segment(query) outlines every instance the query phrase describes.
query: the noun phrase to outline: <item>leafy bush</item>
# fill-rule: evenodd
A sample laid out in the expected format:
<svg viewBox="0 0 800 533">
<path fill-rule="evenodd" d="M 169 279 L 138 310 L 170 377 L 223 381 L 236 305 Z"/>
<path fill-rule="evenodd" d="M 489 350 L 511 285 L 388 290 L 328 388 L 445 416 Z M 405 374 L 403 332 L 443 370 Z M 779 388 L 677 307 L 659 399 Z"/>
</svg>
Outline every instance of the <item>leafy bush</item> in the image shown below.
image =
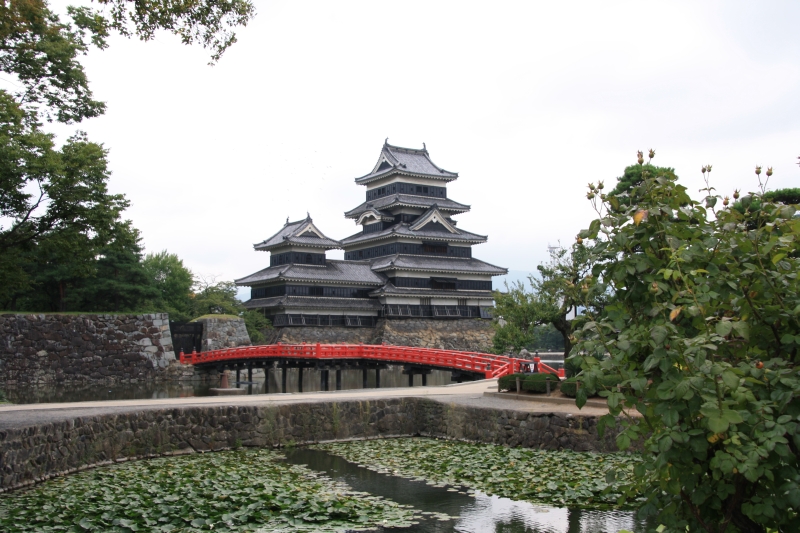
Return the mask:
<svg viewBox="0 0 800 533">
<path fill-rule="evenodd" d="M 580 364 L 575 361 L 577 360 L 573 357 L 567 357 L 564 362 L 564 368 L 566 377 L 569 378 L 576 376 L 581 370 Z"/>
<path fill-rule="evenodd" d="M 0 403 L 6 403 L 7 401 L 7 399 L 3 390 L 1 388 L 0 391 Z"/>
<path fill-rule="evenodd" d="M 604 194 L 602 184 L 591 184 L 588 194 L 599 216 L 578 237 L 589 244 L 594 268 L 581 284 L 609 294 L 609 302 L 599 311 L 588 309 L 583 326 L 574 336 L 587 388 L 607 374 L 619 375 L 621 388 L 600 391 L 608 399 L 609 413 L 598 421 L 599 432 L 620 422 L 624 425 L 616 440 L 620 449 L 627 449 L 633 441 L 643 441 L 645 463 L 636 467 L 631 493 L 646 493 L 648 500 L 639 513 L 660 524 L 662 533 L 693 531 L 726 532 L 800 531 L 800 364 L 800 219 L 795 218 L 796 206 L 769 201 L 760 166 L 756 168 L 760 192 L 744 195 L 732 190 L 731 198 L 716 195 L 709 182 L 710 166 L 701 167 L 706 184 L 702 201 L 694 201 L 674 177 L 642 173 L 642 182 L 631 187 L 624 198 Z M 643 415 L 635 420 L 619 417 L 623 410 L 637 411 Z M 582 387 L 577 396 L 578 406 L 587 399 Z"/>
<path fill-rule="evenodd" d="M 517 373 L 503 376 L 499 379 L 499 389 L 502 390 L 516 391 L 516 378 L 519 377 L 521 382 L 526 378 L 527 374 L 521 373 Z"/>
<path fill-rule="evenodd" d="M 560 380 L 557 376 L 549 373 L 527 374 L 521 385 L 522 390 L 535 393 L 545 393 L 547 390 L 547 382 L 550 381 L 550 390 L 555 391 L 558 387 Z"/>
</svg>

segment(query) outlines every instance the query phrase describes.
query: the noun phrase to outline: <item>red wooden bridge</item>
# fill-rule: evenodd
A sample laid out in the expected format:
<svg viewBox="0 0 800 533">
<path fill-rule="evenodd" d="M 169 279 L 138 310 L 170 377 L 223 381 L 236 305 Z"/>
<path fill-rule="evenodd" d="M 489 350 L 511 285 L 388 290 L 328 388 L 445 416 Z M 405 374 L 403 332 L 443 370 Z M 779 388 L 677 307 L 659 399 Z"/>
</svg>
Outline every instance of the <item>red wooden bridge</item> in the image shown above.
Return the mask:
<svg viewBox="0 0 800 533">
<path fill-rule="evenodd" d="M 371 368 L 376 370 L 376 384 L 380 386 L 380 369 L 389 364 L 403 365 L 411 386 L 414 374 L 421 374 L 425 386 L 427 374 L 433 369 L 448 370 L 453 373 L 453 380 L 457 382 L 478 379 L 490 379 L 526 370 L 533 361 L 494 354 L 388 345 L 306 344 L 280 344 L 233 348 L 179 355 L 181 363 L 195 365 L 200 367 L 221 369 L 230 368 L 236 370 L 238 382 L 240 369 L 248 369 L 248 381 L 252 381 L 252 368 L 276 366 L 283 369 L 282 390 L 286 392 L 286 368 L 300 368 L 300 389 L 302 393 L 302 368 L 316 368 L 323 371 L 323 390 L 328 390 L 327 373 L 330 369 L 336 370 L 337 391 L 341 384 L 340 370 L 344 368 L 361 368 L 364 373 L 364 384 L 366 388 L 367 370 Z M 552 373 L 563 378 L 563 369 L 557 370 L 539 361 L 539 371 Z"/>
</svg>

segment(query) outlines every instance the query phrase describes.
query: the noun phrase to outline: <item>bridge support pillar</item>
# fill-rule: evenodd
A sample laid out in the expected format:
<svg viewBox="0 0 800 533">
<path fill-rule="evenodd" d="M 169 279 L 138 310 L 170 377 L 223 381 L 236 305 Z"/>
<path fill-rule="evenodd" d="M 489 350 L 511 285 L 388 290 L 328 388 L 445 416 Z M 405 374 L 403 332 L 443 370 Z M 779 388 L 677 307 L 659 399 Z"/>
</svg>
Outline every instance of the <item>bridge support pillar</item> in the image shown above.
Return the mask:
<svg viewBox="0 0 800 533">
<path fill-rule="evenodd" d="M 335 379 L 336 381 L 335 386 L 337 387 L 334 389 L 338 391 L 342 389 L 342 380 L 341 369 L 337 368 L 335 372 Z"/>
<path fill-rule="evenodd" d="M 410 371 L 408 375 L 409 379 L 409 387 L 413 387 L 414 385 L 414 374 L 411 372 Z"/>
<path fill-rule="evenodd" d="M 427 386 L 427 374 L 425 373 L 423 373 L 421 374 L 422 378 L 422 386 Z"/>
<path fill-rule="evenodd" d="M 302 393 L 303 391 L 303 367 L 301 366 L 299 367 L 298 368 L 298 392 Z"/>
<path fill-rule="evenodd" d="M 376 368 L 376 388 L 380 388 L 380 374 L 381 370 L 380 368 Z"/>
<path fill-rule="evenodd" d="M 366 389 L 367 387 L 368 372 L 366 367 L 365 366 L 362 370 L 362 388 Z"/>
<path fill-rule="evenodd" d="M 287 369 L 284 365 L 281 370 L 282 370 L 281 383 L 281 390 L 282 394 L 287 392 Z"/>
<path fill-rule="evenodd" d="M 237 363 L 236 370 L 236 386 L 238 389 L 240 378 L 240 367 Z"/>
<path fill-rule="evenodd" d="M 248 394 L 252 394 L 253 385 L 252 384 L 252 378 L 253 370 L 252 363 L 247 364 L 248 378 Z"/>
<path fill-rule="evenodd" d="M 320 387 L 322 391 L 328 391 L 329 389 L 329 371 L 326 369 L 322 369 L 320 375 L 321 373 L 321 383 Z"/>
</svg>

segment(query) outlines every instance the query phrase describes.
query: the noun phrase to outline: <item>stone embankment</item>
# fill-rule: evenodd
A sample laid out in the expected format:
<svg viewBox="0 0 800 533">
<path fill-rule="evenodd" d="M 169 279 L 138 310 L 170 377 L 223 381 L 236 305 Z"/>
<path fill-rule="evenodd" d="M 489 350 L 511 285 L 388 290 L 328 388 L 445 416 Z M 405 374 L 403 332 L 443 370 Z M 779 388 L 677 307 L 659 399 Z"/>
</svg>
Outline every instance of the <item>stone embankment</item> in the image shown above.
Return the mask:
<svg viewBox="0 0 800 533">
<path fill-rule="evenodd" d="M 217 318 L 208 316 L 204 316 L 195 320 L 203 324 L 202 349 L 206 351 L 244 346 L 251 346 L 252 344 L 243 319 L 236 317 L 221 317 Z"/>
<path fill-rule="evenodd" d="M 598 438 L 596 417 L 554 413 L 539 413 L 465 405 L 416 397 L 379 400 L 354 400 L 287 403 L 276 405 L 198 406 L 151 408 L 82 417 L 66 416 L 61 420 L 31 426 L 0 430 L 0 492 L 24 486 L 59 475 L 123 460 L 156 456 L 233 449 L 241 446 L 272 447 L 329 441 L 407 436 L 425 436 L 544 449 L 570 449 L 578 451 L 615 451 L 614 436 L 608 430 L 604 439 Z"/>
<path fill-rule="evenodd" d="M 408 319 L 379 320 L 376 328 L 319 327 L 285 327 L 277 328 L 277 336 L 275 340 L 286 344 L 314 343 L 331 344 L 345 343 L 350 344 L 378 344 L 385 343 L 394 345 L 480 352 L 486 352 L 491 349 L 494 330 L 490 320 L 474 319 L 444 320 L 408 318 Z"/>
<path fill-rule="evenodd" d="M 30 315 L 8 314 L 0 315 L 0 333 L 2 337 L 0 348 L 0 384 L 7 386 L 31 384 L 83 382 L 131 382 L 147 380 L 174 379 L 192 373 L 176 364 L 167 314 L 158 313 L 139 315 L 55 315 L 40 314 Z"/>
</svg>

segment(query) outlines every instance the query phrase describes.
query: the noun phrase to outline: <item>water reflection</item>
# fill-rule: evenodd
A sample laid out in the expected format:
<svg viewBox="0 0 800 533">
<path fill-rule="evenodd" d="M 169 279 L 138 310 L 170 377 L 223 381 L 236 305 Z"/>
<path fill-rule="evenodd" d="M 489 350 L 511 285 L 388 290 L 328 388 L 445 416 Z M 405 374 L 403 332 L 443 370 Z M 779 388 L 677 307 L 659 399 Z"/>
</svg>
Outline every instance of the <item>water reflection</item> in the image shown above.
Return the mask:
<svg viewBox="0 0 800 533">
<path fill-rule="evenodd" d="M 303 449 L 287 451 L 287 461 L 296 464 L 304 464 L 337 480 L 345 482 L 356 490 L 381 496 L 426 512 L 442 513 L 459 518 L 452 520 L 442 521 L 435 518 L 424 518 L 419 524 L 397 531 L 404 533 L 599 533 L 616 532 L 622 529 L 638 532 L 646 532 L 646 525 L 635 518 L 632 511 L 595 511 L 559 508 L 522 502 L 476 492 L 472 495 L 450 488 L 378 473 L 348 462 L 342 458 L 323 451 Z"/>
<path fill-rule="evenodd" d="M 9 387 L 4 390 L 10 402 L 19 404 L 76 402 L 137 399 L 158 399 L 207 396 L 211 394 L 209 389 L 218 385 L 218 379 L 198 379 L 187 381 L 166 383 L 146 382 L 109 385 L 99 384 L 56 384 Z M 282 393 L 282 369 L 270 368 L 265 370 L 257 369 L 252 377 L 253 384 L 240 384 L 251 394 Z M 409 376 L 403 373 L 403 366 L 391 365 L 380 371 L 380 388 L 408 387 Z M 303 392 L 324 391 L 321 369 L 303 369 Z M 363 372 L 357 369 L 342 369 L 341 374 L 341 390 L 363 389 Z M 426 378 L 426 385 L 433 386 L 452 384 L 451 372 L 434 370 Z M 299 369 L 293 368 L 286 371 L 286 393 L 299 392 Z M 376 370 L 367 371 L 367 388 L 376 388 Z M 336 371 L 328 371 L 329 390 L 336 390 Z M 422 386 L 422 376 L 414 375 L 414 386 Z M 248 374 L 243 370 L 238 378 L 242 381 L 248 381 Z M 235 372 L 230 372 L 232 382 L 237 378 Z"/>
</svg>

